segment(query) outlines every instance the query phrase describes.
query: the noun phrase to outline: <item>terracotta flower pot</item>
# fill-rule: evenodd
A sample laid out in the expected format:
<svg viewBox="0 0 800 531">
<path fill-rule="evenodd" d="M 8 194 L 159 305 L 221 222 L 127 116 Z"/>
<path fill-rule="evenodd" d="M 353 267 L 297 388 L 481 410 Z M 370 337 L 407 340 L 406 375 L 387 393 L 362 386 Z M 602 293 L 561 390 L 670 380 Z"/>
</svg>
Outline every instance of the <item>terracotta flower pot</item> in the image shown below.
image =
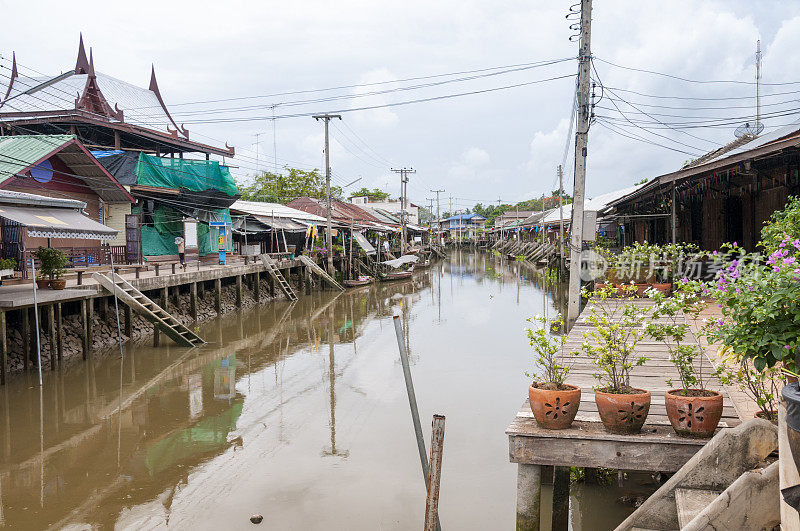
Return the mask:
<svg viewBox="0 0 800 531">
<path fill-rule="evenodd" d="M 671 293 L 672 289 L 672 284 L 670 283 L 655 283 L 654 285 L 653 283 L 653 288 L 665 294 L 665 295 L 669 295 Z"/>
<path fill-rule="evenodd" d="M 679 389 L 674 389 L 665 392 L 665 402 L 667 414 L 673 428 L 677 434 L 682 436 L 704 438 L 712 436 L 718 425 L 722 414 L 723 398 L 721 394 L 715 391 L 706 391 L 713 394 L 709 396 L 684 396 L 680 394 L 683 390 Z"/>
<path fill-rule="evenodd" d="M 595 282 L 594 289 L 596 291 L 598 291 L 606 288 L 608 284 L 606 283 L 601 283 Z"/>
<path fill-rule="evenodd" d="M 36 279 L 36 281 L 37 289 L 41 289 L 40 290 L 49 288 L 49 283 L 50 283 L 49 279 Z"/>
<path fill-rule="evenodd" d="M 646 295 L 645 293 L 651 286 L 652 288 L 652 284 L 646 283 L 637 283 L 636 285 L 635 283 L 636 289 L 636 297 L 642 298 L 647 296 Z"/>
<path fill-rule="evenodd" d="M 649 411 L 651 396 L 649 391 L 638 389 L 636 394 L 621 394 L 609 393 L 598 390 L 595 391 L 595 401 L 602 421 L 607 431 L 612 433 L 625 434 L 637 433 L 641 430 Z"/>
<path fill-rule="evenodd" d="M 66 279 L 54 279 L 50 281 L 50 285 L 52 289 L 57 290 L 61 290 L 65 289 L 66 283 Z"/>
<path fill-rule="evenodd" d="M 549 390 L 532 386 L 529 386 L 529 401 L 531 409 L 538 424 L 545 429 L 564 429 L 569 427 L 573 421 L 580 405 L 581 389 L 576 386 L 563 384 L 570 389 L 562 390 Z"/>
<path fill-rule="evenodd" d="M 776 425 L 778 424 L 777 413 L 778 412 L 774 411 L 766 412 L 762 410 L 758 410 L 754 415 L 754 417 L 770 421 L 771 422 Z"/>
</svg>

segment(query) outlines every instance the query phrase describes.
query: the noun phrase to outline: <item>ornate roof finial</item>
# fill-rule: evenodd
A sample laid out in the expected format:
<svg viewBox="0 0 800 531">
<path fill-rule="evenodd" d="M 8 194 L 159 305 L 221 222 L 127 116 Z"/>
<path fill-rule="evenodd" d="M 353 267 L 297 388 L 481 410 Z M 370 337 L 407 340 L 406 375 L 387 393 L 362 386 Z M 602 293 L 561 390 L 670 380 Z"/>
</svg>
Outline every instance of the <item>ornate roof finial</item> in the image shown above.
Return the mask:
<svg viewBox="0 0 800 531">
<path fill-rule="evenodd" d="M 158 87 L 154 68 L 154 64 L 151 64 L 151 76 L 149 86 L 149 90 L 159 95 L 159 91 Z"/>
<path fill-rule="evenodd" d="M 90 46 L 89 63 L 89 69 L 87 73 L 92 77 L 95 77 L 95 73 L 93 61 L 93 52 L 91 47 Z"/>
<path fill-rule="evenodd" d="M 12 66 L 9 80 L 9 84 L 6 93 L 2 100 L 0 100 L 0 107 L 4 106 L 3 105 L 10 95 L 14 82 L 18 75 L 15 53 L 16 52 L 12 52 Z"/>
<path fill-rule="evenodd" d="M 86 56 L 84 45 L 81 32 L 80 37 L 78 55 L 75 68 L 75 74 L 88 74 L 91 68 Z"/>
<path fill-rule="evenodd" d="M 178 132 L 182 133 L 184 137 L 188 139 L 189 135 L 189 131 L 184 127 L 179 127 L 170 114 L 163 100 L 157 82 L 154 67 L 151 63 L 151 76 L 148 89 L 154 93 L 164 112 L 176 130 L 173 132 L 167 124 L 167 130 L 172 134 L 177 135 Z"/>
</svg>

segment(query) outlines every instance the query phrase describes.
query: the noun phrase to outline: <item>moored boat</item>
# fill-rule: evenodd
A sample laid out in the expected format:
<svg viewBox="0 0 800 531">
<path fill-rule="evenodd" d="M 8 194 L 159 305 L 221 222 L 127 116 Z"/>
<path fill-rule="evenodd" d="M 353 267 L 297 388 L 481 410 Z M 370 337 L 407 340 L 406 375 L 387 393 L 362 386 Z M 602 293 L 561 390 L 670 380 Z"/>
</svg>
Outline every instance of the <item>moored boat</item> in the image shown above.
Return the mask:
<svg viewBox="0 0 800 531">
<path fill-rule="evenodd" d="M 354 287 L 367 285 L 372 283 L 375 280 L 371 277 L 365 277 L 367 278 L 351 279 L 347 279 L 342 281 L 346 287 Z"/>
<path fill-rule="evenodd" d="M 413 271 L 394 271 L 384 275 L 380 280 L 386 281 L 390 281 L 411 278 Z"/>
</svg>

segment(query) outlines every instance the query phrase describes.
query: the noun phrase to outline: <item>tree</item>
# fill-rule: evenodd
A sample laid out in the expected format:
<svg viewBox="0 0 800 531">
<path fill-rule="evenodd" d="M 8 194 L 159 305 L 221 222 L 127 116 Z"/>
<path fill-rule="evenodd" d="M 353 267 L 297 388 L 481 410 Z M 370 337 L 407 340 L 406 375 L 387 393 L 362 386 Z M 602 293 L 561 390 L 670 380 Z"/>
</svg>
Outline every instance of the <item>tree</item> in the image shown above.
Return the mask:
<svg viewBox="0 0 800 531">
<path fill-rule="evenodd" d="M 298 197 L 305 196 L 316 198 L 326 198 L 325 177 L 316 169 L 309 171 L 284 166 L 284 173 L 278 174 L 267 172 L 257 175 L 251 184 L 236 182 L 243 200 L 281 203 L 287 203 Z M 341 187 L 331 185 L 331 194 L 334 199 L 341 200 L 343 195 Z"/>
<path fill-rule="evenodd" d="M 383 201 L 389 198 L 390 194 L 383 191 L 377 188 L 370 190 L 366 187 L 362 187 L 361 189 L 352 193 L 350 197 L 366 197 L 371 200 L 378 201 Z"/>
</svg>

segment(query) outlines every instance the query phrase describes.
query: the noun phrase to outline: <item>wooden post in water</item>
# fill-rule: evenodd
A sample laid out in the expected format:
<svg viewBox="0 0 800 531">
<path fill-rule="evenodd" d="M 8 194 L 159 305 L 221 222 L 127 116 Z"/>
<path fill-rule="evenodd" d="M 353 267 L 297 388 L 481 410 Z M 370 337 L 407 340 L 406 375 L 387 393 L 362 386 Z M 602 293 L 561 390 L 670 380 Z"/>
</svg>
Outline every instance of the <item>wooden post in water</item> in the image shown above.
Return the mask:
<svg viewBox="0 0 800 531">
<path fill-rule="evenodd" d="M 88 337 L 88 320 L 87 299 L 83 298 L 80 302 L 81 310 L 81 322 L 83 335 L 82 336 L 82 357 L 84 361 L 88 359 L 89 346 Z"/>
<path fill-rule="evenodd" d="M 552 531 L 567 531 L 569 522 L 569 491 L 570 471 L 569 467 L 558 466 L 554 468 L 553 491 L 552 523 L 551 527 Z"/>
<path fill-rule="evenodd" d="M 254 297 L 257 302 L 261 302 L 261 294 L 260 275 L 258 271 L 255 271 L 253 275 L 254 287 Z M 271 292 L 271 296 L 275 296 L 272 294 Z"/>
<path fill-rule="evenodd" d="M 415 431 L 424 480 L 427 488 L 429 481 L 429 465 L 418 411 L 408 357 L 401 323 L 398 315 L 394 315 L 393 319 L 400 355 L 411 413 Z M 437 514 L 437 530 L 440 529 Z"/>
<path fill-rule="evenodd" d="M 215 310 L 219 316 L 221 314 L 222 294 L 222 287 L 221 278 L 217 278 L 215 281 Z"/>
<path fill-rule="evenodd" d="M 237 275 L 236 280 L 236 304 L 237 308 L 241 308 L 242 300 L 242 275 Z"/>
<path fill-rule="evenodd" d="M 6 312 L 0 309 L 0 385 L 5 385 L 8 372 L 8 354 L 6 330 Z M 6 401 L 5 406 L 8 410 L 8 404 Z"/>
<path fill-rule="evenodd" d="M 123 309 L 124 310 L 125 330 L 125 335 L 130 339 L 132 335 L 132 324 L 133 316 L 131 307 L 126 304 Z"/>
<path fill-rule="evenodd" d="M 53 303 L 48 306 L 48 325 L 50 348 L 50 366 L 51 370 L 56 370 L 57 354 L 57 345 L 55 315 L 55 308 Z"/>
<path fill-rule="evenodd" d="M 56 303 L 56 315 L 57 337 L 57 356 L 59 367 L 60 369 L 62 367 L 63 359 L 63 324 L 62 303 Z"/>
<path fill-rule="evenodd" d="M 92 352 L 93 346 L 93 340 L 94 336 L 93 331 L 94 309 L 94 301 L 90 297 L 87 301 L 87 340 L 89 349 L 88 354 L 90 360 L 93 356 Z"/>
<path fill-rule="evenodd" d="M 191 316 L 194 321 L 197 321 L 198 317 L 198 303 L 197 296 L 198 298 L 197 287 L 197 282 L 192 282 L 190 286 L 190 310 Z"/>
<path fill-rule="evenodd" d="M 434 415 L 432 423 L 431 450 L 429 468 L 429 478 L 427 484 L 427 494 L 425 520 L 425 531 L 436 531 L 438 522 L 438 508 L 444 436 L 445 430 L 445 417 L 442 415 Z"/>
</svg>

